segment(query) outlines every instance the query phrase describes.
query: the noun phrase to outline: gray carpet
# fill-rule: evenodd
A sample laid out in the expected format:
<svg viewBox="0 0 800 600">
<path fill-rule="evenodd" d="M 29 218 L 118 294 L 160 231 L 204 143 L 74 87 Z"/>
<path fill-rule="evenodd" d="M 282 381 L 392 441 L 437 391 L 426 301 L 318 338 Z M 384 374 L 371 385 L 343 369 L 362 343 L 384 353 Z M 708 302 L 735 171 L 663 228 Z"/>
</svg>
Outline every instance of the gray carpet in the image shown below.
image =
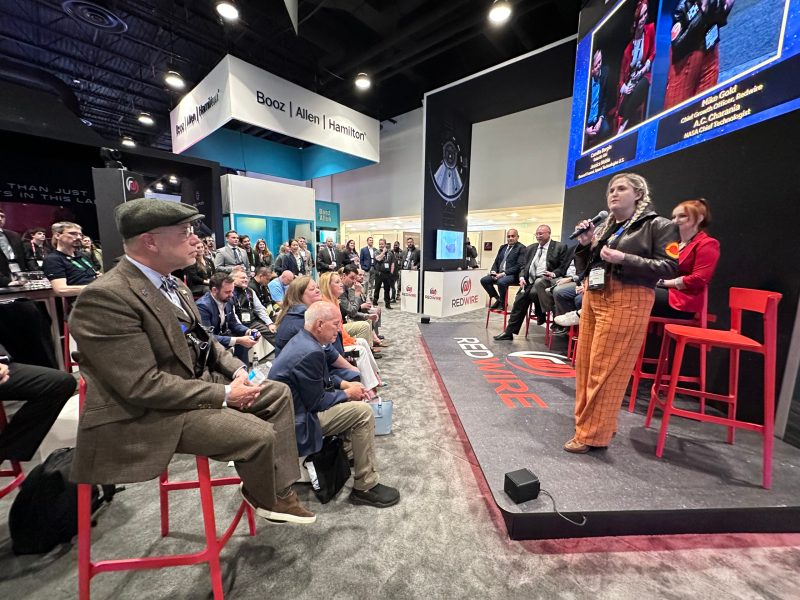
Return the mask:
<svg viewBox="0 0 800 600">
<path fill-rule="evenodd" d="M 401 489 L 401 504 L 385 510 L 349 505 L 346 490 L 330 504 L 321 507 L 301 485 L 296 487 L 310 508 L 318 513 L 317 523 L 310 526 L 275 525 L 260 521 L 256 538 L 248 538 L 242 525 L 222 555 L 228 598 L 577 598 L 796 598 L 800 574 L 800 535 L 732 535 L 607 538 L 588 540 L 508 541 L 496 510 L 487 504 L 421 348 L 416 316 L 393 311 L 384 316 L 384 332 L 393 344 L 379 364 L 390 386 L 384 394 L 395 401 L 394 433 L 376 441 L 382 481 Z M 173 536 L 162 540 L 159 535 L 157 483 L 151 482 L 129 486 L 100 517 L 93 536 L 94 558 L 198 550 L 203 540 L 198 498 L 195 491 L 175 492 L 172 503 Z M 65 546 L 44 557 L 15 557 L 11 552 L 5 518 L 0 526 L 0 598 L 74 598 L 76 594 L 76 547 Z M 203 565 L 158 571 L 97 575 L 92 586 L 93 598 L 210 598 L 207 570 Z M 218 519 L 230 518 L 238 505 L 238 495 L 232 487 L 215 491 Z M 179 456 L 170 469 L 176 475 L 193 472 L 193 459 Z M 0 513 L 6 516 L 11 500 L 0 500 Z M 478 310 L 466 319 L 481 320 L 486 315 Z M 231 472 L 223 465 L 214 465 L 216 474 Z M 494 320 L 489 329 L 499 331 Z"/>
</svg>

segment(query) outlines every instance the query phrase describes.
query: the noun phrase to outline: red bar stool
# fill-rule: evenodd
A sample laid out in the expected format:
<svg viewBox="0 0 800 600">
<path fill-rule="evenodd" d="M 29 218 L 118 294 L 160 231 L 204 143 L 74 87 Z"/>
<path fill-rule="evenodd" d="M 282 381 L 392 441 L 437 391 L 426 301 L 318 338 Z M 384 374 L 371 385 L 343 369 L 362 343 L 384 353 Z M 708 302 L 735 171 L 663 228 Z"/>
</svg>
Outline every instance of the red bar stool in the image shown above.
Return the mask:
<svg viewBox="0 0 800 600">
<path fill-rule="evenodd" d="M 503 330 L 505 331 L 507 325 L 508 315 L 510 314 L 509 305 L 509 300 L 515 296 L 511 294 L 511 289 L 519 289 L 519 286 L 509 286 L 506 291 L 505 303 L 503 310 L 490 308 L 492 303 L 492 298 L 488 298 L 486 321 L 485 327 L 488 328 L 489 320 L 491 314 L 503 314 Z"/>
<path fill-rule="evenodd" d="M 687 325 L 706 328 L 709 322 L 714 322 L 716 319 L 715 315 L 708 315 L 708 289 L 706 286 L 702 295 L 702 309 L 696 314 L 694 318 L 689 320 L 663 317 L 650 317 L 648 325 L 648 334 L 652 333 L 663 337 L 664 326 L 668 324 Z M 632 372 L 631 392 L 628 407 L 628 412 L 634 412 L 639 384 L 642 379 L 654 379 L 655 373 L 644 371 L 644 364 L 659 365 L 659 358 L 645 357 L 645 350 L 648 336 L 644 340 L 636 363 Z M 699 372 L 697 376 L 681 375 L 679 382 L 697 384 L 700 390 L 704 392 L 706 385 L 706 377 L 707 347 L 701 345 Z M 705 399 L 701 397 L 700 402 L 701 412 L 705 412 Z"/>
<path fill-rule="evenodd" d="M 547 311 L 545 314 L 545 342 L 550 350 L 552 345 L 551 326 L 553 315 L 552 311 Z M 535 317 L 535 308 L 533 303 L 531 303 L 528 313 L 526 316 L 526 323 L 525 336 L 527 339 L 531 318 Z"/>
<path fill-rule="evenodd" d="M 72 373 L 73 367 L 77 367 L 78 363 L 72 359 L 72 356 L 70 350 L 70 336 L 68 323 L 68 319 L 70 308 L 68 298 L 62 297 L 61 299 L 63 319 L 62 330 L 62 353 L 64 364 L 64 368 L 67 373 Z"/>
<path fill-rule="evenodd" d="M 79 600 L 89 600 L 91 580 L 98 573 L 114 571 L 153 569 L 208 563 L 214 600 L 224 599 L 219 553 L 233 534 L 243 515 L 247 513 L 250 535 L 255 536 L 255 522 L 252 509 L 243 501 L 230 525 L 221 537 L 217 537 L 217 532 L 212 491 L 213 487 L 241 483 L 238 477 L 211 478 L 208 457 L 196 456 L 198 480 L 169 482 L 166 470 L 159 478 L 161 513 L 161 536 L 169 535 L 168 492 L 180 489 L 199 489 L 206 542 L 206 546 L 202 551 L 186 554 L 107 560 L 91 562 L 91 517 L 92 484 L 78 484 L 78 576 Z M 85 399 L 86 385 L 82 377 L 79 386 L 80 408 L 82 412 Z"/>
<path fill-rule="evenodd" d="M 567 339 L 568 337 L 567 346 L 567 357 L 572 363 L 573 367 L 575 366 L 577 342 L 578 342 L 579 326 L 577 325 L 572 325 L 568 327 Z"/>
<path fill-rule="evenodd" d="M 782 293 L 731 287 L 729 299 L 731 314 L 731 329 L 726 331 L 671 324 L 666 325 L 646 419 L 644 427 L 649 427 L 656 405 L 663 411 L 662 420 L 656 451 L 657 458 L 662 456 L 669 420 L 672 415 L 723 425 L 728 428 L 727 442 L 733 444 L 735 427 L 758 432 L 763 436 L 763 488 L 771 488 L 776 364 L 777 309 Z M 728 394 L 715 394 L 701 390 L 678 388 L 683 352 L 687 345 L 726 348 L 730 355 Z M 736 410 L 739 369 L 739 355 L 742 351 L 758 353 L 764 356 L 764 391 L 763 424 L 749 422 L 736 419 Z M 676 408 L 673 404 L 676 393 L 699 397 L 703 400 L 724 401 L 728 406 L 727 418 Z M 742 310 L 763 314 L 763 344 L 741 334 Z M 676 343 L 666 397 L 663 402 L 659 398 L 660 391 L 668 385 L 664 383 L 667 360 L 667 353 L 672 339 Z"/>
<path fill-rule="evenodd" d="M 4 497 L 21 485 L 24 480 L 25 476 L 19 461 L 13 460 L 9 460 L 10 468 L 4 469 L 0 469 L 0 477 L 8 477 L 12 478 L 10 482 L 0 488 L 0 498 Z M 0 434 L 7 427 L 8 423 L 2 402 L 0 402 Z"/>
</svg>

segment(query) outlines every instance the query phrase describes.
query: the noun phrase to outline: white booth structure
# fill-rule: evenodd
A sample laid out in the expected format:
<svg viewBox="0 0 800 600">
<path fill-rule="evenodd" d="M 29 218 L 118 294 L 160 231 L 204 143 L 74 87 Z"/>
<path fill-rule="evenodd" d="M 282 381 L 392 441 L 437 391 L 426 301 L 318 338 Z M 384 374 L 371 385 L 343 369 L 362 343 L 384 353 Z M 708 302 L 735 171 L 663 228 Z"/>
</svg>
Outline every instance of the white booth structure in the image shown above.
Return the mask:
<svg viewBox="0 0 800 600">
<path fill-rule="evenodd" d="M 425 271 L 424 276 L 424 285 L 422 290 L 423 300 L 423 313 L 431 316 L 444 317 L 466 313 L 478 309 L 486 309 L 487 295 L 480 283 L 480 279 L 487 274 L 487 270 L 477 269 L 475 270 L 438 271 Z"/>
</svg>

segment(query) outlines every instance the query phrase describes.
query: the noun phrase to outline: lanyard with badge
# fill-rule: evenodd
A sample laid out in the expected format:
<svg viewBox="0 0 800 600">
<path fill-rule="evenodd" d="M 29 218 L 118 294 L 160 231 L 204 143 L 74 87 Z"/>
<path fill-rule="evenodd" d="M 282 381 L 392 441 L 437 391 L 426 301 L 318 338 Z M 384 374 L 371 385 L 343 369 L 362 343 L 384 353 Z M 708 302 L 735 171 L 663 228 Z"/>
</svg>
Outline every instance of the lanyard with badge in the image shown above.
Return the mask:
<svg viewBox="0 0 800 600">
<path fill-rule="evenodd" d="M 94 268 L 88 260 L 84 257 L 76 258 L 72 256 L 65 255 L 72 265 L 79 269 L 80 271 L 84 271 L 88 269 L 97 274 Z"/>
<path fill-rule="evenodd" d="M 602 290 L 605 284 L 606 266 L 605 262 L 601 261 L 600 265 L 594 267 L 590 269 L 588 277 L 588 290 Z M 612 243 L 616 243 L 622 234 L 626 231 L 626 227 L 630 219 L 628 219 L 619 227 L 615 233 L 611 235 L 605 243 L 605 246 L 612 248 Z"/>
</svg>

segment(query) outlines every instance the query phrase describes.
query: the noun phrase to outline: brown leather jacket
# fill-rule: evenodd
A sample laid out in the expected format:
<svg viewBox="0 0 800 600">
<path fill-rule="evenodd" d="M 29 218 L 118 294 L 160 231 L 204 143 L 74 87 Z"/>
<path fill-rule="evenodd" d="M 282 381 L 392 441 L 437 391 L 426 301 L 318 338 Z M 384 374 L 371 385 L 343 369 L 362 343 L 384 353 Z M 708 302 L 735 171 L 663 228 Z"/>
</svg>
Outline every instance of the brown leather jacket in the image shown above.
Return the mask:
<svg viewBox="0 0 800 600">
<path fill-rule="evenodd" d="M 669 220 L 652 211 L 647 211 L 634 222 L 613 247 L 627 254 L 622 264 L 606 264 L 606 273 L 623 282 L 653 288 L 660 279 L 670 279 L 676 277 L 678 270 L 678 243 L 680 239 L 677 227 Z M 592 253 L 591 245 L 583 246 L 578 245 L 575 254 L 575 265 L 578 273 L 588 274 Z"/>
</svg>

